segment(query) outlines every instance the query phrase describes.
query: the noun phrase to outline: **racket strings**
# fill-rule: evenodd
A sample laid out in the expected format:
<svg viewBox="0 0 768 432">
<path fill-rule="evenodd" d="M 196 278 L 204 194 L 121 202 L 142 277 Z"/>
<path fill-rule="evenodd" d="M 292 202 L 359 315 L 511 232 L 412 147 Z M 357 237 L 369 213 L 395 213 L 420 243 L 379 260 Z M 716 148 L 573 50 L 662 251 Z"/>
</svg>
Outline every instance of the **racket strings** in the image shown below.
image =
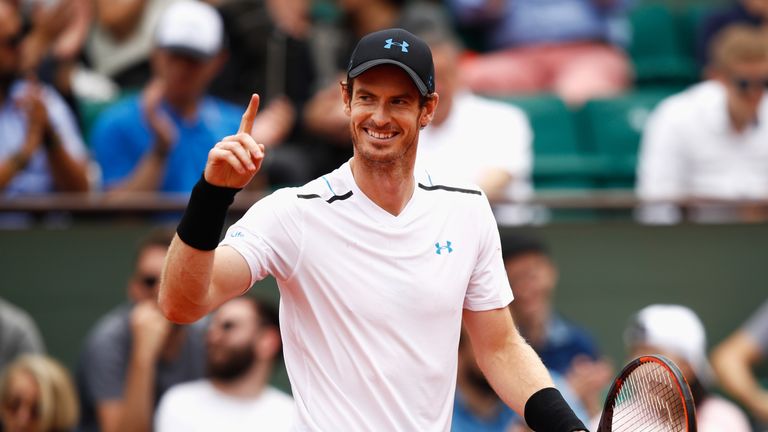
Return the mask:
<svg viewBox="0 0 768 432">
<path fill-rule="evenodd" d="M 613 410 L 612 431 L 617 432 L 645 432 L 674 432 L 687 430 L 685 415 L 684 403 L 679 393 L 676 382 L 664 367 L 658 364 L 650 362 L 640 365 L 626 377 L 613 404 Z"/>
</svg>

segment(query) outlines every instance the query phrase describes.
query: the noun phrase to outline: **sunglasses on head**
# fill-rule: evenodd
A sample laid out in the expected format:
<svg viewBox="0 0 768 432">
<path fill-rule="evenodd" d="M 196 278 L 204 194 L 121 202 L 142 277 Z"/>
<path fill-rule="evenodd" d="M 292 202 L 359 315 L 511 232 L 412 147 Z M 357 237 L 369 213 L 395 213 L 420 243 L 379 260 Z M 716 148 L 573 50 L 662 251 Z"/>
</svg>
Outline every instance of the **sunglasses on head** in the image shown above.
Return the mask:
<svg viewBox="0 0 768 432">
<path fill-rule="evenodd" d="M 740 92 L 745 93 L 751 89 L 768 89 L 768 77 L 757 79 L 750 80 L 750 79 L 738 77 L 735 77 L 731 79 L 733 83 Z"/>
</svg>

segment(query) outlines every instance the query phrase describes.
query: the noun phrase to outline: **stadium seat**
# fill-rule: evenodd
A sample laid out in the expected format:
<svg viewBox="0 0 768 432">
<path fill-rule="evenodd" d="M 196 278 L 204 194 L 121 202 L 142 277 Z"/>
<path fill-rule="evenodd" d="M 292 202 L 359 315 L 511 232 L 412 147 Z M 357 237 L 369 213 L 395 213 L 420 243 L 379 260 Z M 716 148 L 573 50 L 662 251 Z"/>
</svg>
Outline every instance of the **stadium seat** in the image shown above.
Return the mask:
<svg viewBox="0 0 768 432">
<path fill-rule="evenodd" d="M 576 115 L 581 142 L 585 145 L 586 149 L 600 165 L 596 180 L 596 186 L 606 188 L 634 188 L 634 183 L 638 149 L 643 128 L 650 113 L 657 104 L 672 93 L 669 89 L 651 89 L 649 90 L 638 90 L 615 98 L 590 100 Z"/>
<path fill-rule="evenodd" d="M 597 170 L 591 156 L 585 155 L 578 141 L 578 136 L 573 114 L 560 98 L 554 95 L 537 95 L 533 96 L 505 98 L 501 100 L 519 107 L 527 113 L 530 121 L 534 136 L 533 150 L 534 156 L 533 181 L 536 189 L 573 188 L 580 189 L 584 188 L 588 189 L 594 187 L 593 177 Z"/>
<path fill-rule="evenodd" d="M 628 50 L 635 72 L 635 85 L 640 86 L 676 85 L 680 88 L 697 81 L 699 77 L 699 70 L 692 51 L 685 49 L 685 44 L 681 39 L 680 22 L 675 14 L 668 6 L 658 3 L 646 3 L 638 6 L 632 10 L 629 16 L 631 28 L 631 42 Z"/>
</svg>

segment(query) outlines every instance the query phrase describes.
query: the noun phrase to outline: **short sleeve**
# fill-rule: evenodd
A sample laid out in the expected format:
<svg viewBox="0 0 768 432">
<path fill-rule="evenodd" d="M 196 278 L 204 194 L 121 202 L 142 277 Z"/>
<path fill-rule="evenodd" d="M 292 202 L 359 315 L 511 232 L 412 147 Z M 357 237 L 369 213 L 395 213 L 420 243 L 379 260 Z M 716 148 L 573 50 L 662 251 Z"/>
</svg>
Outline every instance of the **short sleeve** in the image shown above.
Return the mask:
<svg viewBox="0 0 768 432">
<path fill-rule="evenodd" d="M 231 247 L 241 254 L 248 264 L 251 272 L 251 285 L 271 274 L 279 280 L 286 280 L 291 277 L 300 257 L 303 231 L 302 217 L 294 189 L 288 188 L 277 191 L 254 204 L 245 215 L 228 229 L 220 245 Z"/>
<path fill-rule="evenodd" d="M 762 305 L 750 318 L 745 324 L 743 329 L 759 346 L 760 350 L 765 354 L 768 353 L 768 301 L 765 301 Z"/>
<path fill-rule="evenodd" d="M 513 300 L 512 292 L 503 263 L 500 238 L 497 225 L 486 197 L 482 195 L 483 202 L 478 209 L 479 214 L 476 218 L 478 231 L 476 235 L 479 241 L 477 259 L 469 283 L 464 302 L 464 308 L 475 311 L 489 310 L 505 307 Z"/>
</svg>

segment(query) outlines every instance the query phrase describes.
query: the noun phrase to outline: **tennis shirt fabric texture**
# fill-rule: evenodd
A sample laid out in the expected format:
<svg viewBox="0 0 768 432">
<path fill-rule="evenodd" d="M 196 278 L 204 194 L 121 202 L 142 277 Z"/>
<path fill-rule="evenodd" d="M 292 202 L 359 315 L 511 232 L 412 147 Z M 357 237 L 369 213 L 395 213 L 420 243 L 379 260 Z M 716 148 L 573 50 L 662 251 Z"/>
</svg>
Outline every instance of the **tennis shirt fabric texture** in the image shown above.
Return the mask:
<svg viewBox="0 0 768 432">
<path fill-rule="evenodd" d="M 398 217 L 390 214 L 371 201 L 356 185 L 348 162 L 331 173 L 298 188 L 281 189 L 258 202 L 228 230 L 221 244 L 233 247 L 248 261 L 253 283 L 271 274 L 276 278 L 281 292 L 280 317 L 285 359 L 298 415 L 296 431 L 449 431 L 455 388 L 458 342 L 463 309 L 486 310 L 506 307 L 513 299 L 502 261 L 499 233 L 486 197 L 474 186 L 455 188 L 425 174 L 417 177 L 413 196 Z"/>
</svg>

